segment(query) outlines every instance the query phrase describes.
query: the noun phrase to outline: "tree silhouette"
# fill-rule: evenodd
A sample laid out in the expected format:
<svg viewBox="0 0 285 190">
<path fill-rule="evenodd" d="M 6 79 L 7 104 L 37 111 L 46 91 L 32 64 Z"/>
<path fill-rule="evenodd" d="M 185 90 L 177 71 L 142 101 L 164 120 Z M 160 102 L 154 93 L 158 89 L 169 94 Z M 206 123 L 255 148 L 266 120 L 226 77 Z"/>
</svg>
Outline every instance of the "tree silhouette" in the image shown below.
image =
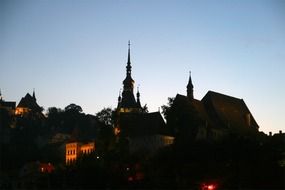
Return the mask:
<svg viewBox="0 0 285 190">
<path fill-rule="evenodd" d="M 162 113 L 165 119 L 167 119 L 167 116 L 173 103 L 174 99 L 174 97 L 168 97 L 168 101 L 167 105 L 163 105 L 161 106 L 162 110 Z"/>
<path fill-rule="evenodd" d="M 112 126 L 114 123 L 114 116 L 113 114 L 114 110 L 112 110 L 109 106 L 108 108 L 104 108 L 100 111 L 95 114 L 97 115 L 95 115 L 98 120 L 108 126 Z"/>
<path fill-rule="evenodd" d="M 64 112 L 74 112 L 81 113 L 83 111 L 81 107 L 73 103 L 69 104 L 68 106 L 66 106 L 64 110 L 66 111 Z"/>
</svg>

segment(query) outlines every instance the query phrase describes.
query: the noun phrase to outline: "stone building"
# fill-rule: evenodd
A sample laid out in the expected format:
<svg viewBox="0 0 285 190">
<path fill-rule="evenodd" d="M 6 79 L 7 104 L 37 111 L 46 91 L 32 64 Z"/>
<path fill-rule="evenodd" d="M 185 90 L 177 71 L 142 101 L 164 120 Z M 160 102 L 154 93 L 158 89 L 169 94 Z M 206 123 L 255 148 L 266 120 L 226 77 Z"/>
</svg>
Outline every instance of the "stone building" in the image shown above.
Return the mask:
<svg viewBox="0 0 285 190">
<path fill-rule="evenodd" d="M 66 164 L 68 165 L 74 163 L 80 156 L 85 155 L 91 154 L 91 153 L 95 151 L 95 142 L 82 143 L 80 142 L 71 142 L 66 144 Z"/>
<path fill-rule="evenodd" d="M 191 77 L 191 72 L 187 86 L 187 96 L 183 95 L 177 94 L 174 100 L 172 106 L 174 110 L 175 108 L 192 110 L 192 116 L 190 113 L 189 117 L 194 117 L 191 119 L 196 121 L 195 125 L 189 126 L 189 130 L 194 132 L 194 138 L 199 139 L 219 139 L 229 134 L 233 133 L 242 135 L 246 135 L 251 134 L 257 132 L 259 127 L 253 116 L 245 103 L 243 99 L 241 99 L 212 91 L 208 91 L 206 95 L 200 100 L 195 99 L 193 94 L 194 88 Z"/>
</svg>

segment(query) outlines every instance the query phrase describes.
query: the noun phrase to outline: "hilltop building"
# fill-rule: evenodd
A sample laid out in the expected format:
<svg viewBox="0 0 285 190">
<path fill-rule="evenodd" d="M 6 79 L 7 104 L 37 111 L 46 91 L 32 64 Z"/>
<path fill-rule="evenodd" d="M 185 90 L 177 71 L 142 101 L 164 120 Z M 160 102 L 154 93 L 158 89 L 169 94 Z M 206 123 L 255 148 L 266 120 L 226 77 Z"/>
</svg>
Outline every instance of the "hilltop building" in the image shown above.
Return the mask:
<svg viewBox="0 0 285 190">
<path fill-rule="evenodd" d="M 134 86 L 135 82 L 132 77 L 131 72 L 132 67 L 130 57 L 130 41 L 128 47 L 128 54 L 126 70 L 126 77 L 123 82 L 123 90 L 122 94 L 119 94 L 118 100 L 118 104 L 115 115 L 116 115 L 115 124 L 115 135 L 119 137 L 128 140 L 130 151 L 134 151 L 142 149 L 153 151 L 162 146 L 168 145 L 173 143 L 173 137 L 165 135 L 165 123 L 160 113 L 161 112 L 157 112 L 147 113 L 142 107 L 140 101 L 140 93 L 138 89 L 135 99 L 134 92 Z"/>
<path fill-rule="evenodd" d="M 33 95 L 31 96 L 28 92 L 25 97 L 22 98 L 16 108 L 15 114 L 19 116 L 24 116 L 30 113 L 32 113 L 41 117 L 45 117 L 44 116 L 42 113 L 42 109 L 37 103 L 36 97 L 35 95 L 35 91 L 33 91 Z"/>
<path fill-rule="evenodd" d="M 177 94 L 173 102 L 173 109 L 177 109 L 190 110 L 192 119 L 196 121 L 196 126 L 189 126 L 191 132 L 195 131 L 194 138 L 199 139 L 219 139 L 226 135 L 233 133 L 237 134 L 244 135 L 252 133 L 257 132 L 259 127 L 257 123 L 245 103 L 243 99 L 241 99 L 219 93 L 218 92 L 208 91 L 206 95 L 200 100 L 194 99 L 194 88 L 191 77 L 191 72 L 187 86 L 187 96 Z"/>
</svg>

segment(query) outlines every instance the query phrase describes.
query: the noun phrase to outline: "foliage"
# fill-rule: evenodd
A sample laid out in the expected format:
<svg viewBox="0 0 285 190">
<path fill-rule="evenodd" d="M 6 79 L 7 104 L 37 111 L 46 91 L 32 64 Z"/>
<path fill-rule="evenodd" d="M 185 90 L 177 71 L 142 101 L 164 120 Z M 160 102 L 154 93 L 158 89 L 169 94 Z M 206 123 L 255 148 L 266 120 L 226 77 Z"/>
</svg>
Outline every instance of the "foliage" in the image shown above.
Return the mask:
<svg viewBox="0 0 285 190">
<path fill-rule="evenodd" d="M 109 106 L 108 108 L 104 108 L 100 111 L 95 114 L 96 118 L 101 122 L 105 124 L 107 126 L 112 126 L 114 123 L 114 118 L 113 114 L 114 110 L 112 110 Z"/>
<path fill-rule="evenodd" d="M 149 111 L 146 103 L 142 108 L 142 113 L 148 113 Z"/>
<path fill-rule="evenodd" d="M 68 106 L 66 106 L 64 110 L 66 111 L 64 112 L 70 112 L 81 113 L 83 111 L 81 107 L 80 106 L 73 103 L 69 104 Z"/>
<path fill-rule="evenodd" d="M 165 119 L 167 119 L 167 114 L 168 116 L 169 112 L 174 100 L 174 97 L 168 97 L 168 101 L 167 105 L 163 105 L 161 106 L 162 110 L 162 113 Z"/>
</svg>

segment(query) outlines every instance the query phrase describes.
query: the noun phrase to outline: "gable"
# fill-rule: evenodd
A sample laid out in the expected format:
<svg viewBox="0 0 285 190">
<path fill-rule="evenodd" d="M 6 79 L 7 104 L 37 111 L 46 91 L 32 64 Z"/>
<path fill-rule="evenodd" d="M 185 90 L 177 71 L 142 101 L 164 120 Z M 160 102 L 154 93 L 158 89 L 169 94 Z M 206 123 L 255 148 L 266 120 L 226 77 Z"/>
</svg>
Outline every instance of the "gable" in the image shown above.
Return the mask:
<svg viewBox="0 0 285 190">
<path fill-rule="evenodd" d="M 223 125 L 223 127 L 233 127 L 238 128 L 242 127 L 246 128 L 251 127 L 255 129 L 258 129 L 259 127 L 252 115 L 250 111 L 243 100 L 233 97 L 218 93 L 211 91 L 209 91 L 204 97 L 202 100 L 207 110 L 211 115 L 212 117 L 216 117 L 219 121 L 219 125 Z"/>
</svg>

